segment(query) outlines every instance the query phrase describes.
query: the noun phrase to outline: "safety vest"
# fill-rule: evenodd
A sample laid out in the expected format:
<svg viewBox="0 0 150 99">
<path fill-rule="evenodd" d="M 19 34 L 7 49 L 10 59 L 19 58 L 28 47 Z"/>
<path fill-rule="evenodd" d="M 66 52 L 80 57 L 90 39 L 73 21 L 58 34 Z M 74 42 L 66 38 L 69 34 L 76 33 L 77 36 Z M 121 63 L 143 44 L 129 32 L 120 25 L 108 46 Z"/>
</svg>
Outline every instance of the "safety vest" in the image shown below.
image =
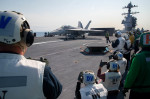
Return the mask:
<svg viewBox="0 0 150 99">
<path fill-rule="evenodd" d="M 107 89 L 101 84 L 91 84 L 89 85 L 88 85 L 80 89 L 81 99 L 107 99 Z"/>
<path fill-rule="evenodd" d="M 104 87 L 108 90 L 107 91 L 119 90 L 118 89 L 120 84 L 121 78 L 121 73 L 119 72 L 107 72 L 109 71 L 105 72 L 105 82 L 103 82 Z"/>
<path fill-rule="evenodd" d="M 126 40 L 125 42 L 127 45 L 128 50 L 131 46 L 131 41 L 130 40 Z M 124 50 L 124 52 L 122 53 L 127 54 L 131 51 L 129 51 L 124 48 L 123 52 Z"/>
<path fill-rule="evenodd" d="M 109 33 L 107 32 L 105 35 L 105 37 L 109 37 Z"/>
<path fill-rule="evenodd" d="M 119 42 L 118 46 L 115 48 L 114 47 L 115 52 L 116 50 L 119 51 L 123 51 L 125 43 L 125 39 L 122 37 L 120 37 L 118 38 Z"/>
<path fill-rule="evenodd" d="M 43 93 L 43 77 L 45 65 L 45 63 L 40 62 L 32 60 L 29 60 L 24 57 L 24 56 L 16 54 L 2 53 L 0 53 L 0 95 L 1 99 L 4 95 L 5 98 L 3 99 L 45 99 L 45 97 Z"/>
<path fill-rule="evenodd" d="M 125 71 L 127 63 L 127 60 L 124 58 L 120 59 L 122 60 L 117 60 L 117 64 L 119 65 L 120 69 L 119 68 L 121 75 L 125 72 Z"/>
</svg>

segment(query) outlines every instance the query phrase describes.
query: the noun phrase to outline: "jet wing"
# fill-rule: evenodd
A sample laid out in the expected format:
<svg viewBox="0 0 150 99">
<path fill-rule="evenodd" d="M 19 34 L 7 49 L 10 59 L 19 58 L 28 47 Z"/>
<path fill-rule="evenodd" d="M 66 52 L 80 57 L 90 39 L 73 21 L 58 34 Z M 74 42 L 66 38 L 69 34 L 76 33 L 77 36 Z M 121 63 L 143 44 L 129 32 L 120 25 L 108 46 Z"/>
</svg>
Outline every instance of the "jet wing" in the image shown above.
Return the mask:
<svg viewBox="0 0 150 99">
<path fill-rule="evenodd" d="M 94 30 L 82 29 L 68 29 L 65 31 L 72 31 L 85 32 L 103 32 L 105 30 Z"/>
</svg>

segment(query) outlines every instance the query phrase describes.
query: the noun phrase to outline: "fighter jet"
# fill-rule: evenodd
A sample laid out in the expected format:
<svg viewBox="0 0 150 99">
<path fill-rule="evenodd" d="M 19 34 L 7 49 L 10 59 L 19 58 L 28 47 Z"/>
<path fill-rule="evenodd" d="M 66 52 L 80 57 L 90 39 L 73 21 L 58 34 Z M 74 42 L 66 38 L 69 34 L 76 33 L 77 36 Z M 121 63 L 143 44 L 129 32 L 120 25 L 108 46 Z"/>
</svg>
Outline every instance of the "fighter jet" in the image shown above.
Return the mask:
<svg viewBox="0 0 150 99">
<path fill-rule="evenodd" d="M 65 40 L 71 39 L 75 39 L 79 37 L 83 38 L 84 40 L 85 38 L 85 33 L 94 32 L 98 32 L 103 30 L 88 30 L 88 28 L 91 22 L 91 19 L 86 26 L 84 29 L 83 26 L 80 20 L 78 23 L 78 27 L 75 27 L 68 25 L 63 26 L 51 32 L 52 34 L 59 35 L 64 35 L 65 36 Z"/>
</svg>

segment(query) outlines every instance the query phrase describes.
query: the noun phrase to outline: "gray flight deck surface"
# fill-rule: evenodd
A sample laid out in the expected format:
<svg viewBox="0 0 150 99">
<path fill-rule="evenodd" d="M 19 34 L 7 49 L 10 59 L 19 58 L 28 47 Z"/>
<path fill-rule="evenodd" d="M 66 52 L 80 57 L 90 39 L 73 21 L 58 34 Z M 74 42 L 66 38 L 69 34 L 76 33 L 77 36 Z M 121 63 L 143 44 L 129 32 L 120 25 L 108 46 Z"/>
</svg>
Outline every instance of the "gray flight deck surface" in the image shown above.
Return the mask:
<svg viewBox="0 0 150 99">
<path fill-rule="evenodd" d="M 50 68 L 51 66 L 52 71 L 62 84 L 63 85 L 63 89 L 61 94 L 58 99 L 74 99 L 75 95 L 76 84 L 79 73 L 84 70 L 93 70 L 97 76 L 97 71 L 99 67 L 100 60 L 106 61 L 110 58 L 107 57 L 111 54 L 109 53 L 108 53 L 104 55 L 84 55 L 81 53 L 80 52 L 80 47 L 84 44 L 91 44 L 97 42 L 99 42 L 99 44 L 104 43 L 106 43 L 105 37 L 103 36 L 87 36 L 87 38 L 85 39 L 81 39 L 64 41 L 61 36 L 56 36 L 58 37 L 41 37 L 35 38 L 34 44 L 30 47 L 28 49 L 25 55 L 26 58 L 29 57 L 37 59 L 41 57 L 47 58 L 49 62 Z M 106 67 L 103 67 L 102 72 L 104 72 L 106 71 Z M 110 37 L 110 40 L 115 39 L 114 37 Z M 120 97 L 123 95 L 120 95 L 119 99 L 123 99 Z M 127 96 L 126 99 L 128 99 Z"/>
</svg>

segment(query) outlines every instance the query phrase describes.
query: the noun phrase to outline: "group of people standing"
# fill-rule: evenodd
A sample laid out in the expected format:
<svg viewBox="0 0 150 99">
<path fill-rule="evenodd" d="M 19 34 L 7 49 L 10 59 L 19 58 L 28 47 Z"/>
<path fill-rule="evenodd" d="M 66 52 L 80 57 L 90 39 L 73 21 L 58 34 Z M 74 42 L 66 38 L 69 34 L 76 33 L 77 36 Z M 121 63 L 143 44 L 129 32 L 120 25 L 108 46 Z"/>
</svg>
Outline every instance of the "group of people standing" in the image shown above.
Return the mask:
<svg viewBox="0 0 150 99">
<path fill-rule="evenodd" d="M 101 99 L 99 98 L 106 99 L 118 99 L 118 95 L 120 91 L 124 96 L 129 89 L 130 91 L 129 99 L 140 99 L 144 97 L 148 97 L 150 93 L 150 77 L 149 79 L 150 71 L 150 33 L 141 33 L 138 28 L 136 31 L 128 32 L 129 33 L 124 33 L 124 37 L 120 31 L 117 31 L 115 34 L 116 40 L 112 41 L 112 46 L 114 51 L 112 56 L 108 62 L 106 62 L 102 65 L 100 65 L 97 74 L 97 78 L 101 79 L 101 83 L 98 83 L 98 81 L 95 77 L 93 70 L 92 73 L 94 79 L 92 80 L 88 78 L 91 78 L 91 73 L 87 71 L 86 73 L 82 71 L 79 75 L 75 93 L 77 98 L 78 99 Z M 101 72 L 104 65 L 108 66 L 107 67 L 107 71 L 103 73 Z M 110 42 L 109 38 L 109 34 L 107 31 L 106 36 L 106 43 Z M 84 83 L 85 83 L 85 87 L 84 87 L 80 89 L 81 85 L 79 84 Z M 83 95 L 87 92 L 91 94 L 89 94 Z M 91 83 L 86 84 L 87 81 Z M 82 83 L 80 79 L 84 80 L 83 81 Z"/>
</svg>

